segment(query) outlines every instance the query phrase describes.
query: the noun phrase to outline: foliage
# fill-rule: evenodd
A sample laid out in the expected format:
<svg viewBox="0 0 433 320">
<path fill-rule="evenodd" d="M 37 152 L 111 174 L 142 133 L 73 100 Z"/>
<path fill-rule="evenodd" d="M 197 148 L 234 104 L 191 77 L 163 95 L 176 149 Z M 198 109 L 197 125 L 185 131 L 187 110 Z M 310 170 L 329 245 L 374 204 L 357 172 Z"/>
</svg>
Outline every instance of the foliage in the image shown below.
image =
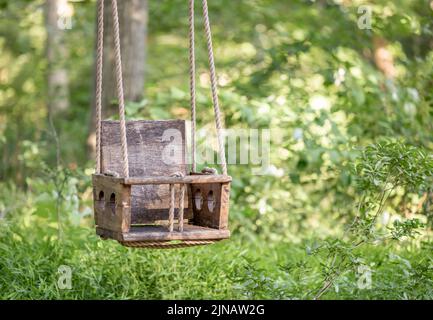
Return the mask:
<svg viewBox="0 0 433 320">
<path fill-rule="evenodd" d="M 355 164 L 355 173 L 358 178 L 358 186 L 361 196 L 357 215 L 342 239 L 327 241 L 315 249 L 315 254 L 325 254 L 323 285 L 314 298 L 319 298 L 334 284 L 337 279 L 349 271 L 353 271 L 363 266 L 365 260 L 358 254 L 359 246 L 380 244 L 389 239 L 397 241 L 415 237 L 424 224 L 418 219 L 395 220 L 387 233 L 377 228 L 377 220 L 383 214 L 387 201 L 397 187 L 404 188 L 406 194 L 413 192 L 422 192 L 431 182 L 433 175 L 433 159 L 421 149 L 406 145 L 400 142 L 384 141 L 373 145 L 367 146 Z"/>
<path fill-rule="evenodd" d="M 221 104 L 226 126 L 233 129 L 271 129 L 271 160 L 263 176 L 252 175 L 253 165 L 233 165 L 228 169 L 233 178 L 231 198 L 231 228 L 234 239 L 211 247 L 163 252 L 125 249 L 112 242 L 102 242 L 93 235 L 91 174 L 94 164 L 87 148 L 87 141 L 93 85 L 95 1 L 85 0 L 73 1 L 73 28 L 66 31 L 70 85 L 70 108 L 48 120 L 47 112 L 44 1 L 0 1 L 0 258 L 0 298 L 150 298 L 206 298 L 301 299 L 306 298 L 433 299 L 431 227 L 433 223 L 432 96 L 433 60 L 431 36 L 433 32 L 431 1 L 254 0 L 246 1 L 216 0 L 209 3 L 219 80 Z M 189 118 L 187 10 L 184 0 L 149 1 L 149 33 L 145 96 L 142 102 L 127 102 L 127 118 Z M 213 129 L 206 49 L 201 21 L 197 9 L 197 124 L 209 134 Z M 63 291 L 56 287 L 57 269 L 63 263 L 74 269 L 73 291 Z M 377 64 L 378 40 L 386 44 L 385 50 L 395 66 L 395 77 L 387 77 Z M 369 5 L 373 13 L 372 30 L 358 29 L 359 5 Z M 372 289 L 360 289 L 357 283 L 364 267 L 371 268 Z"/>
</svg>

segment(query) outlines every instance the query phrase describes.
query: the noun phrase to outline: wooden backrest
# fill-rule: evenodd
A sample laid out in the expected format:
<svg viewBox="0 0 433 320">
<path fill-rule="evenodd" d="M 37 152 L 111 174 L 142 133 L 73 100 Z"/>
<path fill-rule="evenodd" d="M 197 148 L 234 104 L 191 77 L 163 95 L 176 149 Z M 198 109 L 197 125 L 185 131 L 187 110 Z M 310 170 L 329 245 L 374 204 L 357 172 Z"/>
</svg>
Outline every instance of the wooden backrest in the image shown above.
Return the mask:
<svg viewBox="0 0 433 320">
<path fill-rule="evenodd" d="M 185 120 L 168 120 L 162 121 L 140 120 L 127 122 L 127 137 L 130 177 L 151 176 L 170 176 L 177 173 L 187 175 L 185 129 Z M 132 186 L 131 213 L 131 224 L 152 223 L 157 220 L 166 220 L 169 206 L 169 185 L 146 185 L 144 186 Z M 102 153 L 101 164 L 102 173 L 116 173 L 122 176 L 122 158 L 119 121 L 108 121 L 102 121 L 101 144 Z M 185 218 L 191 218 L 191 210 L 186 210 Z M 188 209 L 187 196 L 185 206 Z M 178 194 L 175 204 L 178 205 Z"/>
<path fill-rule="evenodd" d="M 151 176 L 169 176 L 177 172 L 187 173 L 185 157 L 185 121 L 181 120 L 154 121 L 146 120 L 140 120 L 138 121 L 128 121 L 126 125 L 127 129 L 127 137 L 129 164 L 129 171 L 130 177 Z M 109 121 L 107 120 L 102 122 L 102 134 L 101 138 L 102 154 L 102 172 L 111 171 L 122 175 L 122 158 L 120 134 L 120 126 L 118 121 Z"/>
</svg>

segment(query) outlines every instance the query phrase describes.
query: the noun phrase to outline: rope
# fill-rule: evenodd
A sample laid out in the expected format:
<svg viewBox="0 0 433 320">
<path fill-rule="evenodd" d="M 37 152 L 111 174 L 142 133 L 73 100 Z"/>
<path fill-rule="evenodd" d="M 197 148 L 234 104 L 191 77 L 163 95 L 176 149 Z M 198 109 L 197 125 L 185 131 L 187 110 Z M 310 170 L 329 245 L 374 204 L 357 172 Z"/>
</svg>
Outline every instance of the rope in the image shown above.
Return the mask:
<svg viewBox="0 0 433 320">
<path fill-rule="evenodd" d="M 169 232 L 173 232 L 174 221 L 175 201 L 175 186 L 174 184 L 170 184 L 169 186 L 170 196 L 170 200 L 169 217 L 168 221 L 169 225 Z"/>
<path fill-rule="evenodd" d="M 190 77 L 190 89 L 191 117 L 191 171 L 194 172 L 196 171 L 196 80 L 195 76 L 196 72 L 195 57 L 195 35 L 194 12 L 194 8 L 195 0 L 189 0 L 189 47 Z"/>
<path fill-rule="evenodd" d="M 186 184 L 182 184 L 181 187 L 180 195 L 179 214 L 178 222 L 179 226 L 179 232 L 183 232 L 184 228 L 184 201 L 186 188 Z"/>
<path fill-rule="evenodd" d="M 125 115 L 124 90 L 123 91 L 122 69 L 119 23 L 117 0 L 111 0 L 113 22 L 114 40 L 115 62 L 116 85 L 119 107 L 120 131 L 121 146 L 123 166 L 123 177 L 129 177 L 128 149 L 127 148 L 127 133 Z M 208 57 L 209 61 L 211 83 L 212 97 L 219 150 L 222 171 L 223 175 L 227 175 L 227 168 L 222 127 L 222 123 L 218 97 L 218 91 L 211 31 L 209 17 L 207 0 L 202 0 L 203 10 L 204 25 L 207 42 Z M 103 0 L 99 0 L 98 5 L 98 29 L 96 75 L 96 118 L 97 122 L 96 141 L 96 146 L 97 150 L 96 157 L 96 172 L 101 173 L 101 125 L 102 75 L 103 53 L 103 31 L 104 27 L 103 14 L 104 5 Z M 192 171 L 196 171 L 196 86 L 195 75 L 196 71 L 195 58 L 195 41 L 194 18 L 194 0 L 189 0 L 190 48 L 190 86 L 192 131 L 191 140 L 192 146 L 191 150 L 192 154 Z"/>
<path fill-rule="evenodd" d="M 169 217 L 168 221 L 169 227 L 169 232 L 173 232 L 174 228 L 174 222 L 175 200 L 175 184 L 169 184 L 170 200 Z M 179 227 L 179 231 L 182 232 L 184 223 L 183 221 L 184 219 L 184 197 L 185 195 L 186 185 L 182 183 L 181 190 L 179 208 L 179 215 L 178 219 Z M 181 172 L 177 172 L 172 175 L 172 177 L 182 177 L 185 175 Z"/>
<path fill-rule="evenodd" d="M 212 41 L 212 37 L 209 18 L 208 7 L 207 0 L 202 0 L 203 7 L 203 11 L 204 25 L 207 41 L 208 56 L 209 62 L 211 83 L 213 106 L 214 106 L 215 120 L 218 141 L 219 147 L 219 153 L 221 162 L 221 166 L 223 174 L 227 176 L 227 167 L 225 155 L 224 142 L 222 128 L 221 117 L 219 105 L 217 84 L 214 57 Z"/>
<path fill-rule="evenodd" d="M 95 95 L 96 101 L 96 126 L 97 124 L 96 133 L 96 173 L 99 174 L 101 173 L 101 138 L 102 98 L 102 80 L 103 58 L 103 44 L 104 22 L 104 0 L 98 0 L 97 17 L 97 46 L 96 69 L 96 91 Z"/>
<path fill-rule="evenodd" d="M 127 146 L 126 126 L 125 115 L 124 95 L 122 77 L 122 71 L 121 52 L 120 43 L 119 20 L 118 15 L 117 0 L 112 0 L 111 2 L 113 22 L 114 39 L 115 59 L 115 70 L 116 78 L 117 92 L 119 107 L 120 130 L 121 146 L 122 153 L 123 159 L 123 177 L 129 177 L 129 168 Z"/>
<path fill-rule="evenodd" d="M 123 242 L 118 241 L 124 246 L 127 247 L 138 248 L 161 249 L 173 249 L 189 247 L 203 245 L 207 245 L 215 243 L 221 240 L 185 240 L 177 243 L 174 241 L 155 241 L 151 242 L 145 241 Z"/>
</svg>

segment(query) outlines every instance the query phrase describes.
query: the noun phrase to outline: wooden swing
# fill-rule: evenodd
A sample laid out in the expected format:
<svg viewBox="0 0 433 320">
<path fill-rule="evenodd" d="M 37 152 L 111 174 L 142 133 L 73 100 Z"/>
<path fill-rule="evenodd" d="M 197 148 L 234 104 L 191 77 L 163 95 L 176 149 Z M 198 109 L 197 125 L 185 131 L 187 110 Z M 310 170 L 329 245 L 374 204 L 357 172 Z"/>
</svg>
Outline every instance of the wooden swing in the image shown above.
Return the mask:
<svg viewBox="0 0 433 320">
<path fill-rule="evenodd" d="M 210 244 L 220 240 L 229 238 L 228 221 L 230 186 L 231 178 L 227 173 L 221 123 L 207 2 L 203 0 L 203 13 L 210 67 L 212 93 L 222 172 L 220 176 L 215 169 L 204 169 L 201 173 L 196 173 L 196 148 L 195 129 L 196 125 L 195 96 L 194 0 L 189 1 L 190 38 L 191 124 L 191 171 L 188 175 L 185 155 L 186 147 L 185 120 L 151 121 L 149 120 L 125 121 L 125 109 L 124 104 L 117 0 L 111 0 L 113 24 L 117 89 L 120 121 L 101 121 L 102 71 L 103 60 L 104 0 L 98 0 L 97 58 L 96 69 L 96 117 L 97 121 L 96 142 L 96 171 L 93 177 L 93 191 L 96 232 L 102 239 L 113 239 L 128 247 L 157 248 L 175 248 Z M 170 152 L 167 157 L 167 147 Z"/>
</svg>

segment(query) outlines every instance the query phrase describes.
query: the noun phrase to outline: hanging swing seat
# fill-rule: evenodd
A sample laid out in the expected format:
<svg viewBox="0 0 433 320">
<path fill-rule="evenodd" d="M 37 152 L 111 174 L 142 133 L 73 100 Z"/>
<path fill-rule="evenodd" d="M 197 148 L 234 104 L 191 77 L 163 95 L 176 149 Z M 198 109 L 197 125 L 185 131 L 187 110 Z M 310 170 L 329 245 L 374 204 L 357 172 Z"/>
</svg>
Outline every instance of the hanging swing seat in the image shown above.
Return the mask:
<svg viewBox="0 0 433 320">
<path fill-rule="evenodd" d="M 209 244 L 229 237 L 228 222 L 229 197 L 231 177 L 225 175 L 198 173 L 187 174 L 187 167 L 185 159 L 185 120 L 163 120 L 155 121 L 143 120 L 126 122 L 129 166 L 129 177 L 120 177 L 122 171 L 120 128 L 119 121 L 102 121 L 101 131 L 101 174 L 93 174 L 93 184 L 96 231 L 101 238 L 116 240 L 127 246 L 168 247 L 181 247 L 194 245 Z M 185 185 L 183 209 L 180 202 L 182 189 L 181 185 Z M 173 212 L 173 221 L 169 221 L 170 208 Z M 180 217 L 180 210 L 182 210 L 183 222 L 179 221 Z M 170 191 L 170 185 L 174 191 Z"/>
<path fill-rule="evenodd" d="M 221 163 L 222 175 L 217 174 L 215 169 L 205 169 L 201 172 L 196 172 L 196 143 L 195 128 L 196 124 L 194 24 L 194 0 L 189 0 L 190 26 L 190 76 L 191 110 L 191 173 L 187 170 L 185 124 L 185 120 L 150 120 L 126 121 L 122 74 L 122 68 L 117 0 L 111 0 L 113 26 L 116 85 L 119 108 L 119 121 L 102 120 L 102 96 L 104 13 L 104 0 L 98 0 L 97 48 L 95 101 L 97 126 L 96 135 L 96 172 L 93 176 L 93 190 L 96 233 L 104 239 L 115 239 L 124 246 L 146 248 L 175 248 L 209 244 L 229 238 L 228 221 L 231 176 L 227 176 L 227 168 L 222 131 L 222 121 L 219 107 L 216 76 L 207 1 L 203 0 L 203 14 L 210 68 L 211 88 Z"/>
</svg>

